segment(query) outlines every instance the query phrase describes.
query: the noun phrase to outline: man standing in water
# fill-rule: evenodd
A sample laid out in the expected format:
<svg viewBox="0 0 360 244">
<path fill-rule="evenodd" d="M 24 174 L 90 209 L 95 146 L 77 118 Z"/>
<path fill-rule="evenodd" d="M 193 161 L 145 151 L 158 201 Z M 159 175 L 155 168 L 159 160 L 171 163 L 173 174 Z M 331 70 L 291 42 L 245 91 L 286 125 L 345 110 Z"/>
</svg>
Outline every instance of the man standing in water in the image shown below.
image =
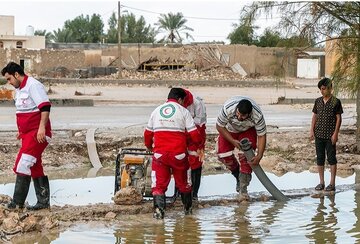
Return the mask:
<svg viewBox="0 0 360 244">
<path fill-rule="evenodd" d="M 206 125 L 207 119 L 205 103 L 204 104 L 203 99 L 196 95 L 185 89 L 186 95 L 184 102 L 184 106 L 190 113 L 199 132 L 201 136 L 202 142 L 198 145 L 190 141 L 188 145 L 189 160 L 189 164 L 191 169 L 192 193 L 193 200 L 198 200 L 198 193 L 201 181 L 202 168 L 203 162 L 206 138 Z"/>
<path fill-rule="evenodd" d="M 149 151 L 153 151 L 152 172 L 152 192 L 154 204 L 154 218 L 163 220 L 165 211 L 165 193 L 171 178 L 171 174 L 173 174 L 176 186 L 179 190 L 184 208 L 185 215 L 191 214 L 192 210 L 192 190 L 190 182 L 188 180 L 188 175 L 189 165 L 187 153 L 187 133 L 194 144 L 199 144 L 201 141 L 200 135 L 196 127 L 189 111 L 183 107 L 186 92 L 181 88 L 172 88 L 169 93 L 167 102 L 159 106 L 153 111 L 151 115 L 144 133 L 144 141 L 145 145 Z"/>
<path fill-rule="evenodd" d="M 21 140 L 21 147 L 18 153 L 13 170 L 16 175 L 16 182 L 12 201 L 7 206 L 8 209 L 23 208 L 28 194 L 31 177 L 33 179 L 37 200 L 36 205 L 27 207 L 30 210 L 38 210 L 50 207 L 50 193 L 48 177 L 44 175 L 41 156 L 48 144 L 48 141 L 51 137 L 51 127 L 49 117 L 51 105 L 44 87 L 42 83 L 32 77 L 27 76 L 21 66 L 11 61 L 3 68 L 1 73 L 5 78 L 15 89 L 15 96 L 16 116 L 18 131 L 17 138 Z"/>
<path fill-rule="evenodd" d="M 322 96 L 316 99 L 312 111 L 313 113 L 310 131 L 310 138 L 312 141 L 315 137 L 315 144 L 317 159 L 317 164 L 320 182 L 315 188 L 315 190 L 320 190 L 335 191 L 335 181 L 337 169 L 336 148 L 336 143 L 338 140 L 338 136 L 342 120 L 341 115 L 343 112 L 341 101 L 332 95 L 332 81 L 328 78 L 323 78 L 318 83 L 318 87 L 322 95 Z M 325 157 L 326 152 L 328 162 L 330 166 L 331 177 L 329 185 L 325 187 L 324 173 Z"/>
<path fill-rule="evenodd" d="M 226 101 L 221 110 L 218 116 L 216 125 L 219 135 L 217 149 L 218 158 L 231 172 L 236 179 L 236 191 L 240 193 L 243 198 L 248 198 L 247 188 L 251 180 L 252 167 L 248 164 L 258 165 L 264 154 L 266 143 L 266 126 L 263 114 L 258 105 L 254 101 L 249 98 L 241 96 L 235 96 Z M 234 147 L 241 150 L 240 141 L 244 138 L 248 138 L 254 151 L 257 147 L 257 153 L 249 163 L 244 154 L 240 153 L 239 156 L 240 166 L 234 154 Z"/>
</svg>

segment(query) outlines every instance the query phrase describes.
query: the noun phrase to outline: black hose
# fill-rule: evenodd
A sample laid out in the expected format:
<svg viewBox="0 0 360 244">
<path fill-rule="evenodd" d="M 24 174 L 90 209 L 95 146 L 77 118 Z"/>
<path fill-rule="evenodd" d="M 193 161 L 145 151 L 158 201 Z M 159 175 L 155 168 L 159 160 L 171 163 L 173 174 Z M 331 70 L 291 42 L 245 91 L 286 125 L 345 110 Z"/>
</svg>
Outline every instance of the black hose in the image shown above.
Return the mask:
<svg viewBox="0 0 360 244">
<path fill-rule="evenodd" d="M 270 180 L 267 176 L 263 170 L 260 165 L 252 166 L 254 165 L 249 164 L 256 175 L 257 177 L 263 185 L 277 201 L 285 201 L 289 200 Z M 243 151 L 248 162 L 255 156 L 254 152 L 251 146 L 251 144 L 248 138 L 243 138 L 240 142 L 240 146 Z"/>
</svg>

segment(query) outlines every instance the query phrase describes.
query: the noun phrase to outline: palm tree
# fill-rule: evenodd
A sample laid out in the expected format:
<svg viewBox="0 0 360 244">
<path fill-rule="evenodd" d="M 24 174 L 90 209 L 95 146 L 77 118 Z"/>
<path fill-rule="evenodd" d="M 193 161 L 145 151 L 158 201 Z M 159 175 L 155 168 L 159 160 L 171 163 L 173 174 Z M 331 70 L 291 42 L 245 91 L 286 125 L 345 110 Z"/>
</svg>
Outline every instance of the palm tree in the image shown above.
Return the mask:
<svg viewBox="0 0 360 244">
<path fill-rule="evenodd" d="M 165 32 L 166 33 L 164 37 L 159 41 L 162 42 L 166 42 L 170 41 L 172 43 L 179 42 L 177 43 L 182 43 L 183 39 L 182 34 L 183 31 L 186 39 L 190 39 L 194 40 L 194 39 L 188 31 L 193 31 L 193 29 L 185 25 L 187 21 L 184 17 L 182 13 L 179 12 L 175 14 L 171 13 L 165 14 L 161 14 L 157 23 L 154 24 L 158 26 L 158 32 Z"/>
</svg>

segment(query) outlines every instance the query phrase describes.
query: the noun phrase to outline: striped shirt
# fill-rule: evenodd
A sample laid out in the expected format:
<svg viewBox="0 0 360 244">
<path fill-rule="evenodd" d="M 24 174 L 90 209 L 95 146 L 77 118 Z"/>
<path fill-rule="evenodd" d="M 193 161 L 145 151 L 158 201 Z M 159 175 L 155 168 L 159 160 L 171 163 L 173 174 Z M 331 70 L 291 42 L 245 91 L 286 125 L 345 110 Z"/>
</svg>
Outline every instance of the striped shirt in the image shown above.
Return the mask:
<svg viewBox="0 0 360 244">
<path fill-rule="evenodd" d="M 218 116 L 217 121 L 217 125 L 221 127 L 225 127 L 228 131 L 234 133 L 243 132 L 253 127 L 255 127 L 258 136 L 266 135 L 266 125 L 264 117 L 262 112 L 258 105 L 251 99 L 247 97 L 241 96 L 235 96 L 226 101 L 221 110 Z M 236 108 L 239 102 L 244 99 L 248 100 L 253 104 L 253 108 L 249 116 L 250 117 L 243 121 L 238 120 L 236 113 Z"/>
</svg>

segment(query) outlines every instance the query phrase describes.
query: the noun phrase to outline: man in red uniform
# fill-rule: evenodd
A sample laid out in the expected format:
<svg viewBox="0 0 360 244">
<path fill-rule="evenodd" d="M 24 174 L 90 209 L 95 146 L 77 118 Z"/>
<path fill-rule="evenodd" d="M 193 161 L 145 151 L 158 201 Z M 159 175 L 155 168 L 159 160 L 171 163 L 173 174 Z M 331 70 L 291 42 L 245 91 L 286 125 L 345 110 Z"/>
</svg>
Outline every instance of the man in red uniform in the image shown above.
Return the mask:
<svg viewBox="0 0 360 244">
<path fill-rule="evenodd" d="M 172 88 L 169 93 L 167 102 L 157 107 L 152 113 L 147 126 L 144 132 L 144 143 L 148 150 L 153 151 L 152 172 L 152 193 L 154 201 L 154 218 L 160 219 L 164 219 L 165 201 L 165 193 L 171 178 L 171 172 L 175 180 L 175 184 L 181 194 L 181 198 L 184 205 L 185 214 L 191 214 L 192 202 L 192 188 L 187 176 L 189 167 L 187 151 L 187 134 L 194 143 L 198 144 L 202 141 L 189 111 L 183 107 L 186 92 L 181 88 Z"/>
<path fill-rule="evenodd" d="M 17 156 L 13 170 L 16 175 L 16 180 L 13 198 L 7 207 L 10 209 L 23 208 L 28 193 L 31 177 L 33 179 L 37 200 L 36 205 L 27 207 L 30 210 L 37 210 L 50 207 L 50 193 L 48 177 L 44 175 L 41 156 L 47 145 L 51 137 L 51 127 L 49 117 L 51 105 L 44 87 L 42 83 L 32 77 L 25 75 L 23 68 L 14 62 L 11 62 L 2 69 L 1 73 L 9 83 L 16 89 L 15 94 L 16 117 L 17 121 L 18 133 L 17 138 L 21 140 L 22 144 Z"/>
<path fill-rule="evenodd" d="M 201 136 L 202 141 L 199 145 L 195 144 L 190 141 L 188 145 L 189 163 L 191 170 L 192 192 L 193 200 L 198 200 L 198 193 L 201 181 L 201 177 L 205 146 L 206 138 L 206 124 L 207 120 L 206 109 L 203 99 L 195 95 L 188 90 L 184 89 L 187 94 L 184 101 L 184 106 L 190 113 L 199 132 Z"/>
</svg>

